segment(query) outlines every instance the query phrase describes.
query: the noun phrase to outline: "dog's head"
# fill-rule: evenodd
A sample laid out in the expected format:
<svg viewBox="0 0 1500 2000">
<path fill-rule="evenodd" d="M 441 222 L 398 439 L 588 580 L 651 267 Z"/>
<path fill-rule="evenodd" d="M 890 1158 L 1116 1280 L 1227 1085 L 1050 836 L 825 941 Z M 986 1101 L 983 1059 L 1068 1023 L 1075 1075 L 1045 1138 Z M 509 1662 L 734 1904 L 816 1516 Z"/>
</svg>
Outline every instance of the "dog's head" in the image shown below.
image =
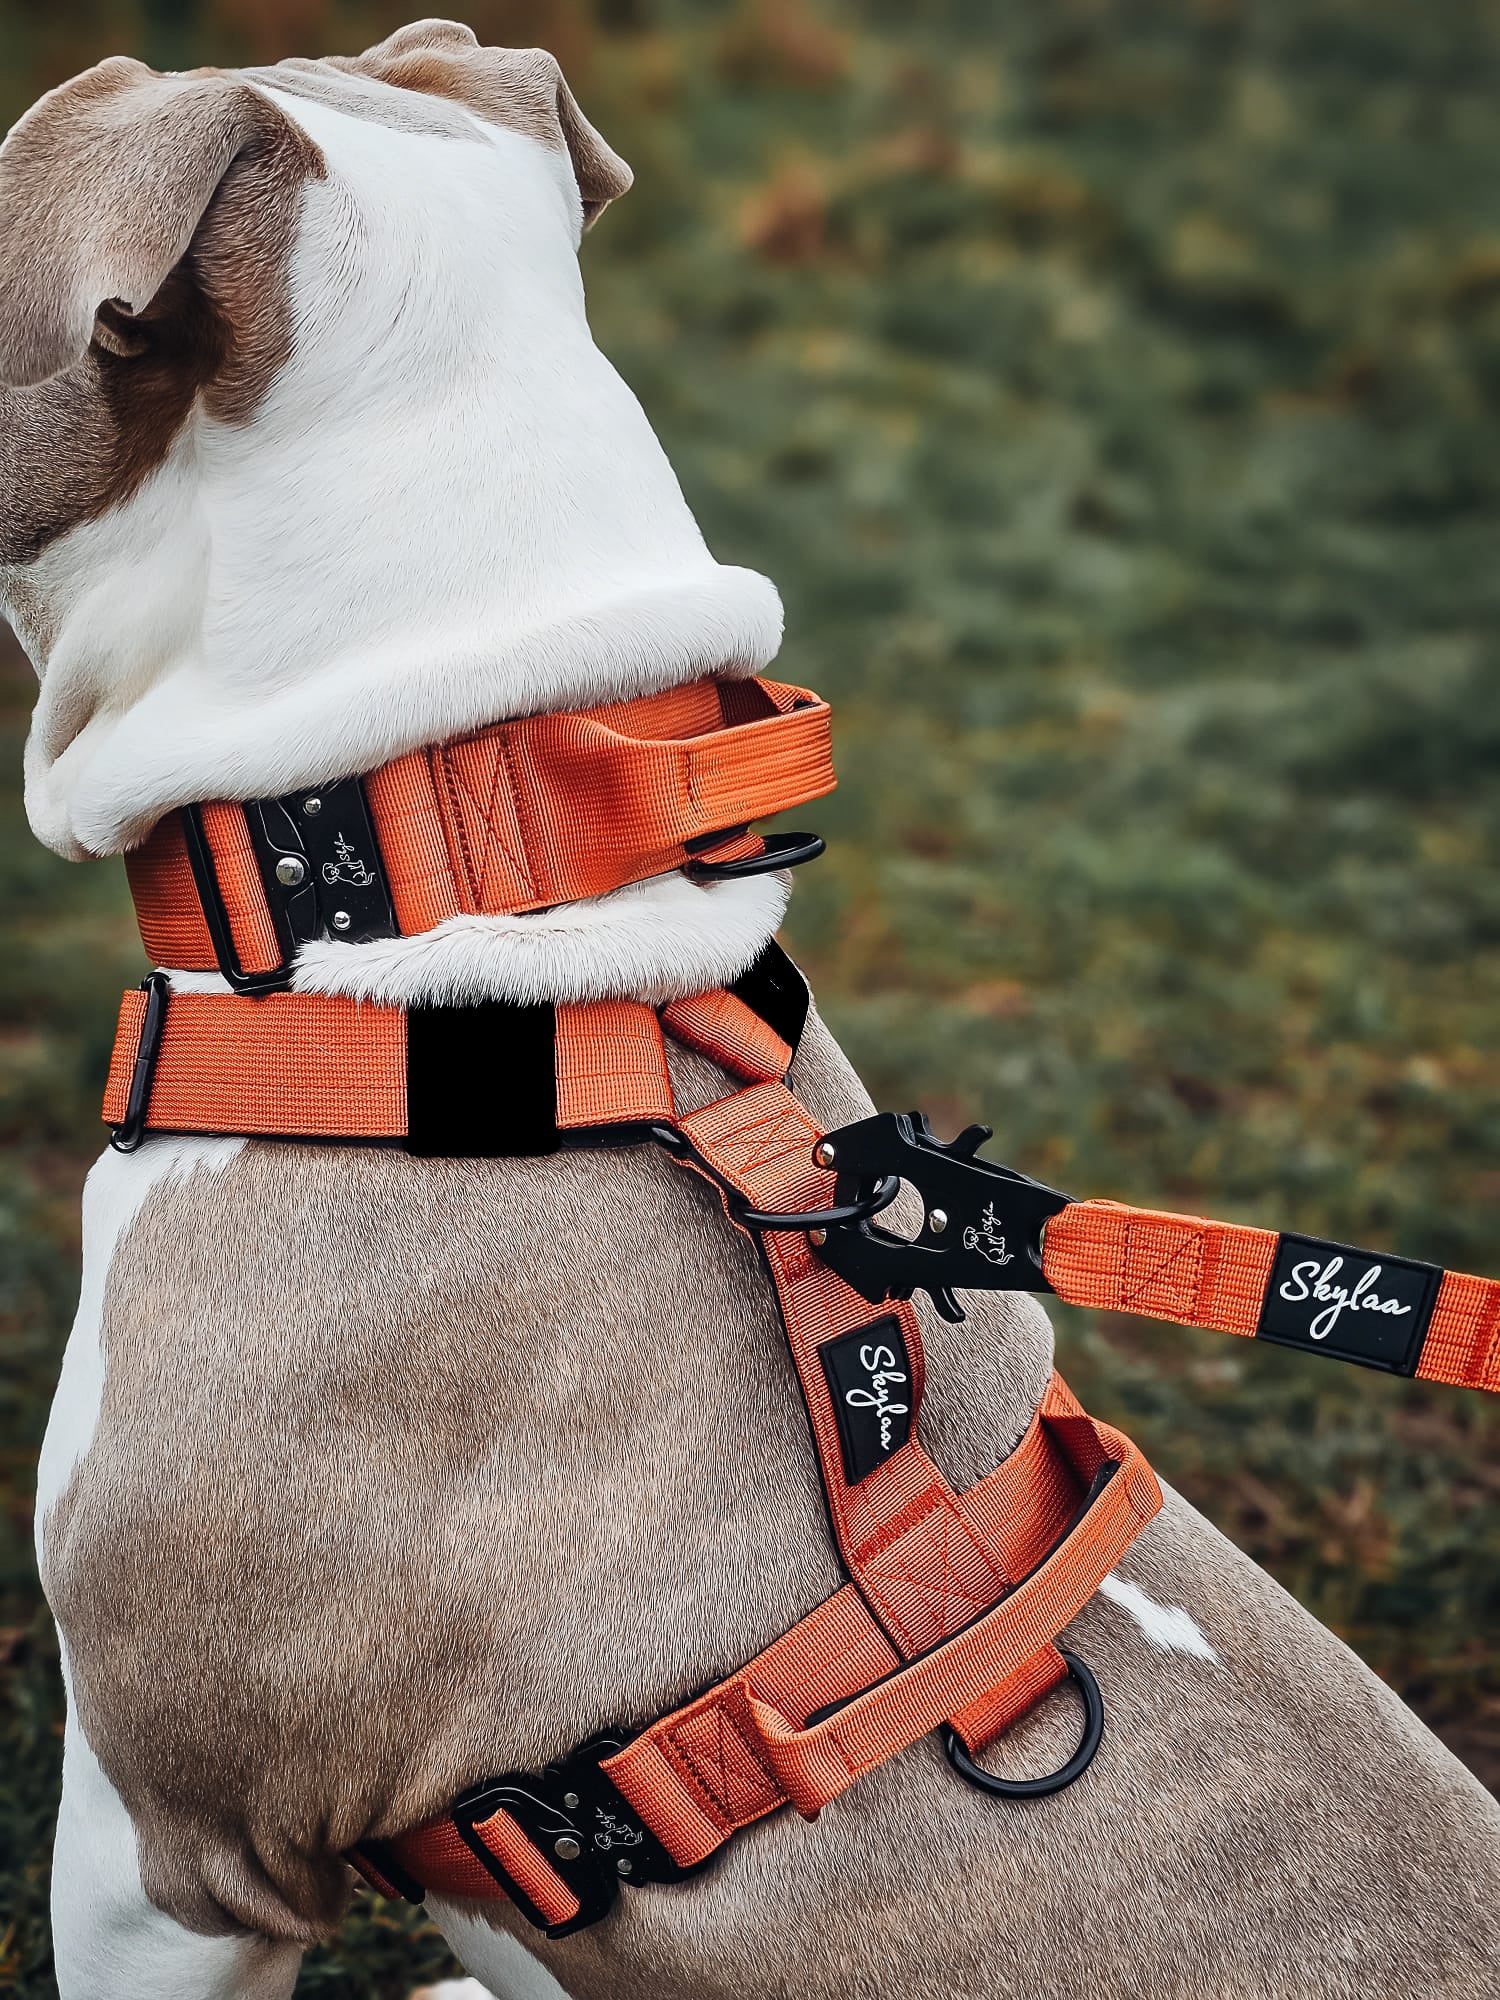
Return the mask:
<svg viewBox="0 0 1500 2000">
<path fill-rule="evenodd" d="M 630 184 L 630 172 L 582 116 L 552 56 L 540 51 L 481 48 L 467 27 L 424 20 L 357 58 L 291 62 L 256 71 L 159 74 L 130 59 L 112 58 L 43 98 L 0 147 L 0 588 L 35 656 L 45 656 L 48 590 L 27 583 L 30 567 L 72 529 L 130 505 L 200 411 L 213 420 L 220 471 L 274 397 L 296 355 L 298 392 L 274 413 L 280 430 L 339 421 L 381 379 L 419 392 L 437 341 L 451 373 L 463 369 L 465 346 L 493 366 L 493 329 L 477 326 L 518 286 L 575 289 L 579 231 Z"/>
</svg>

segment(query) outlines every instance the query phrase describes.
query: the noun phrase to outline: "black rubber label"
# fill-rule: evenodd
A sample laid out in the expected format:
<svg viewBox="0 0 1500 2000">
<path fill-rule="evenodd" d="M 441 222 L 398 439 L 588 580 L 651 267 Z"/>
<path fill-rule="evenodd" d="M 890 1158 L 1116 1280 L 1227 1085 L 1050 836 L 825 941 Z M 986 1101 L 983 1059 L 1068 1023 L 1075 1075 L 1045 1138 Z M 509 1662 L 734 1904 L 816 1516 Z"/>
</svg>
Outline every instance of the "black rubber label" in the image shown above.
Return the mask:
<svg viewBox="0 0 1500 2000">
<path fill-rule="evenodd" d="M 1257 1337 L 1409 1376 L 1417 1365 L 1442 1276 L 1440 1268 L 1306 1236 L 1282 1234 L 1257 1325 Z"/>
<path fill-rule="evenodd" d="M 909 1359 L 899 1318 L 889 1314 L 824 1344 L 819 1351 L 837 1420 L 846 1485 L 857 1485 L 906 1442 L 911 1431 L 911 1388 Z"/>
</svg>

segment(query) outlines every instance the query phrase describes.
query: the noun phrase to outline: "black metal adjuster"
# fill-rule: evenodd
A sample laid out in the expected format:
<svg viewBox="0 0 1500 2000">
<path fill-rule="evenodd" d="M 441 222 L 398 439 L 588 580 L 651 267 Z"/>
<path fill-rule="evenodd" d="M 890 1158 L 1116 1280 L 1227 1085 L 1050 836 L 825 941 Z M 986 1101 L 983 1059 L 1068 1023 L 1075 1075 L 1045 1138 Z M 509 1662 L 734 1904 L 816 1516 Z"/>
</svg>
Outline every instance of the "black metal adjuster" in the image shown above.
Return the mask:
<svg viewBox="0 0 1500 2000">
<path fill-rule="evenodd" d="M 171 989 L 167 974 L 157 969 L 142 981 L 140 989 L 147 997 L 145 1013 L 128 1091 L 125 1114 L 120 1124 L 112 1129 L 110 1143 L 115 1150 L 128 1154 L 139 1147 L 144 1137 L 156 1067 L 159 1058 Z"/>
<path fill-rule="evenodd" d="M 681 1881 L 709 1866 L 715 1857 L 687 1868 L 677 1863 L 599 1766 L 627 1745 L 632 1737 L 611 1732 L 597 1736 L 568 1756 L 534 1773 L 511 1773 L 482 1783 L 461 1796 L 451 1808 L 453 1822 L 465 1844 L 531 1923 L 555 1939 L 597 1923 L 613 1906 L 620 1887 Z M 571 1918 L 554 1923 L 536 1905 L 487 1844 L 479 1829 L 498 1811 L 504 1811 L 577 1898 L 580 1908 Z"/>
<path fill-rule="evenodd" d="M 949 1144 L 937 1139 L 924 1114 L 886 1112 L 824 1135 L 814 1157 L 836 1172 L 835 1209 L 851 1209 L 869 1200 L 890 1176 L 910 1183 L 922 1197 L 924 1217 L 918 1236 L 908 1241 L 864 1219 L 840 1220 L 816 1246 L 824 1260 L 866 1300 L 876 1303 L 926 1289 L 944 1318 L 964 1318 L 953 1289 L 1051 1291 L 1042 1266 L 1042 1234 L 1047 1220 L 1069 1204 L 1070 1198 L 1013 1169 L 975 1157 L 978 1147 L 992 1136 L 989 1126 L 972 1125 Z"/>
<path fill-rule="evenodd" d="M 234 991 L 252 995 L 284 990 L 290 983 L 293 962 L 300 945 L 325 935 L 352 944 L 397 934 L 387 879 L 360 780 L 351 778 L 299 790 L 280 798 L 247 801 L 242 808 L 280 955 L 276 966 L 248 971 L 240 959 L 199 806 L 184 806 L 182 818 L 188 858 L 221 973 Z"/>
</svg>

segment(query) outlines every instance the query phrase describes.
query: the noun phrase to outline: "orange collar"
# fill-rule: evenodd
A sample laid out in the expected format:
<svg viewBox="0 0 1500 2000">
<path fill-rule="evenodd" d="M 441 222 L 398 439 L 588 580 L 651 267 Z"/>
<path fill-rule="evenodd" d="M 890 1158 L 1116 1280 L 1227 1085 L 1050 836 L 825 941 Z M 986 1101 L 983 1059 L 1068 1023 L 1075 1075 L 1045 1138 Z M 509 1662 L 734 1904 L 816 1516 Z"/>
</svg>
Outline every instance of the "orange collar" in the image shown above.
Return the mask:
<svg viewBox="0 0 1500 2000">
<path fill-rule="evenodd" d="M 154 963 L 184 970 L 219 970 L 236 988 L 266 991 L 286 986 L 298 945 L 321 935 L 352 941 L 425 932 L 455 915 L 525 913 L 591 897 L 682 867 L 704 878 L 789 865 L 821 850 L 806 836 L 749 835 L 748 822 L 825 795 L 834 788 L 828 704 L 807 690 L 762 679 L 705 679 L 655 694 L 581 711 L 508 720 L 446 745 L 409 752 L 361 778 L 305 787 L 280 799 L 210 803 L 169 813 L 125 862 L 146 952 Z"/>
</svg>

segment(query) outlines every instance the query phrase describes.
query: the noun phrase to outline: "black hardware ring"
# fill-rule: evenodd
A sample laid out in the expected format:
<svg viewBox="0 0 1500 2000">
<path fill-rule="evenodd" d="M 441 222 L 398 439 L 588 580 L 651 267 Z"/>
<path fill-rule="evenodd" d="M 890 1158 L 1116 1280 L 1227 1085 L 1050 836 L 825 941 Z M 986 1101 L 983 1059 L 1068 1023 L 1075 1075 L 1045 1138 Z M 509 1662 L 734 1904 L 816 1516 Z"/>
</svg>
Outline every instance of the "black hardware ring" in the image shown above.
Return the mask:
<svg viewBox="0 0 1500 2000">
<path fill-rule="evenodd" d="M 730 1195 L 727 1204 L 731 1220 L 742 1226 L 756 1231 L 813 1230 L 863 1222 L 890 1206 L 901 1192 L 901 1177 L 893 1175 L 880 1179 L 872 1193 L 851 1203 L 820 1210 L 777 1212 L 762 1211 L 749 1206 L 741 1197 Z"/>
<path fill-rule="evenodd" d="M 826 841 L 817 834 L 790 833 L 764 835 L 764 853 L 718 863 L 691 859 L 684 864 L 682 872 L 695 882 L 710 882 L 742 879 L 797 866 L 821 856 L 826 848 Z M 722 841 L 727 836 L 721 834 L 713 836 L 714 841 Z"/>
<path fill-rule="evenodd" d="M 1084 1733 L 1075 1752 L 1059 1770 L 1033 1779 L 1006 1779 L 980 1767 L 950 1722 L 941 1731 L 947 1760 L 965 1781 L 992 1796 L 1014 1799 L 1044 1798 L 1061 1790 L 1078 1778 L 1092 1761 L 1100 1745 L 1104 1729 L 1104 1704 L 1097 1679 L 1085 1662 L 1071 1652 L 1059 1648 L 1070 1678 L 1076 1683 L 1085 1706 Z"/>
</svg>

